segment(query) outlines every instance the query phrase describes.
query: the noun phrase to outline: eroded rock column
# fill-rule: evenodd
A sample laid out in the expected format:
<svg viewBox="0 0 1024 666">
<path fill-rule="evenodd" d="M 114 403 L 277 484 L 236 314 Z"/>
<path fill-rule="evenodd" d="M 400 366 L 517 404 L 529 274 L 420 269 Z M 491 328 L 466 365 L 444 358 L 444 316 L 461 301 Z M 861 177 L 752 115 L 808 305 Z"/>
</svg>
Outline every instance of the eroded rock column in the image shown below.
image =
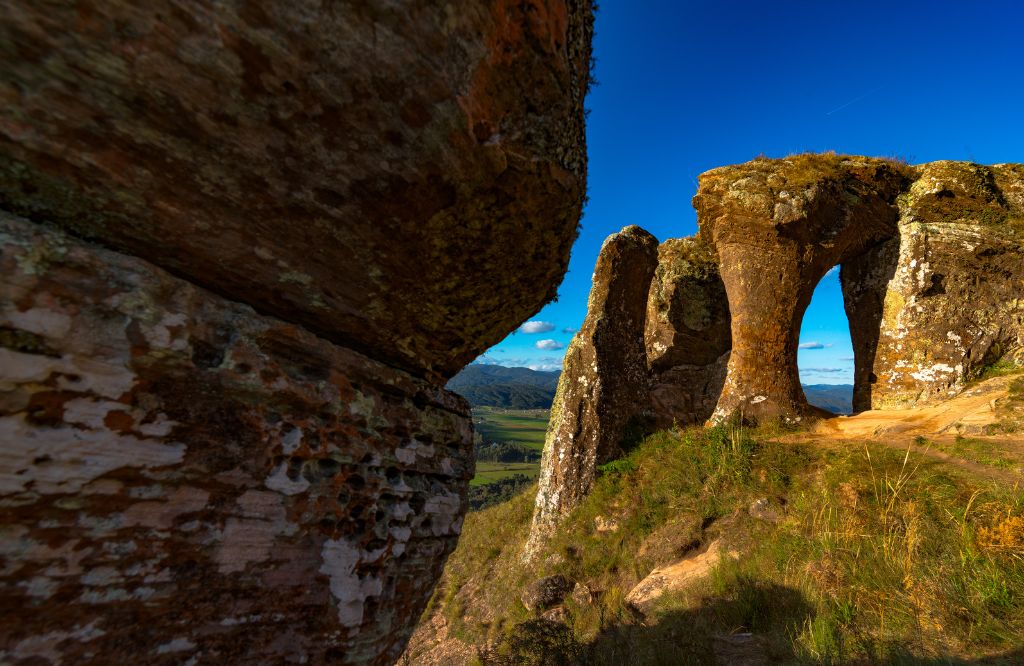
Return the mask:
<svg viewBox="0 0 1024 666">
<path fill-rule="evenodd" d="M 574 508 L 587 496 L 594 481 L 597 466 L 622 454 L 621 445 L 627 423 L 645 407 L 648 387 L 648 372 L 644 338 L 645 313 L 648 294 L 658 259 L 658 242 L 652 235 L 636 226 L 630 226 L 607 238 L 602 247 L 595 268 L 586 319 L 568 347 L 552 410 L 541 465 L 541 472 L 531 534 L 525 555 L 530 557 L 562 517 Z"/>
</svg>

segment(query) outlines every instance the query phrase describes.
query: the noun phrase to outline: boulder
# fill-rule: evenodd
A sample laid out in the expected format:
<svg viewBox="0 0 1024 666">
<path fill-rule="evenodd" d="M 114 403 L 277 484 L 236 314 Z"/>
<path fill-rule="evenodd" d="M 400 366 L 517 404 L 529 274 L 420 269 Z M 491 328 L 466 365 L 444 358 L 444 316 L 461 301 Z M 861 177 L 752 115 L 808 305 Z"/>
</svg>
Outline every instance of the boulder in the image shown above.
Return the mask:
<svg viewBox="0 0 1024 666">
<path fill-rule="evenodd" d="M 553 405 L 542 458 L 539 486 L 530 539 L 525 552 L 529 558 L 561 517 L 576 507 L 589 492 L 599 465 L 621 455 L 626 426 L 645 406 L 648 393 L 648 375 L 644 336 L 645 307 L 652 277 L 657 263 L 657 239 L 637 226 L 629 226 L 609 237 L 603 244 L 595 268 L 585 321 L 568 347 Z"/>
<path fill-rule="evenodd" d="M 654 569 L 627 594 L 625 600 L 629 605 L 642 613 L 649 612 L 659 598 L 667 592 L 677 592 L 684 591 L 694 583 L 706 577 L 723 557 L 738 558 L 739 554 L 732 550 L 727 550 L 721 539 L 715 539 L 700 553 L 692 554 L 669 565 Z"/>
<path fill-rule="evenodd" d="M 665 240 L 658 248 L 658 264 L 649 293 L 645 327 L 645 343 L 651 375 L 649 415 L 651 427 L 657 429 L 703 423 L 711 416 L 722 390 L 731 346 L 730 316 L 727 295 L 720 274 L 717 257 L 712 247 L 699 237 Z"/>
<path fill-rule="evenodd" d="M 312 330 L 323 337 L 421 375 L 448 378 L 553 298 L 567 264 L 585 193 L 584 96 L 589 82 L 591 21 L 590 2 L 474 0 L 457 6 L 433 0 L 414 0 L 399 6 L 380 0 L 341 6 L 308 1 L 258 0 L 183 5 L 171 0 L 111 0 L 85 5 L 17 2 L 5 7 L 0 28 L 0 202 L 7 211 L 48 222 L 151 262 L 211 291 Z"/>
<path fill-rule="evenodd" d="M 472 469 L 472 430 L 467 403 L 440 388 L 444 380 L 551 300 L 567 265 L 585 191 L 584 96 L 588 87 L 592 20 L 590 2 L 474 0 L 457 6 L 432 0 L 346 3 L 270 0 L 205 3 L 107 1 L 102 3 L 12 3 L 0 17 L 0 262 L 0 355 L 0 526 L 3 536 L 1 661 L 391 663 L 397 658 L 458 538 Z"/>
<path fill-rule="evenodd" d="M 560 604 L 573 589 L 575 582 L 561 575 L 554 575 L 538 579 L 528 586 L 521 596 L 521 600 L 525 608 L 530 611 L 544 611 Z"/>
</svg>

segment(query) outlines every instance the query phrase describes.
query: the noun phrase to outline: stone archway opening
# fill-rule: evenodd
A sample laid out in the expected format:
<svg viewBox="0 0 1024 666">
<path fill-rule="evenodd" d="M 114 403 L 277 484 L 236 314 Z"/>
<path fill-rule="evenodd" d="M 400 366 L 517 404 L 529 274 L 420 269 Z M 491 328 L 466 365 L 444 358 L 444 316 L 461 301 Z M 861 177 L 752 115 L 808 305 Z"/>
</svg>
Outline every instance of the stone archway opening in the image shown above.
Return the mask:
<svg viewBox="0 0 1024 666">
<path fill-rule="evenodd" d="M 850 414 L 853 410 L 854 358 L 850 327 L 843 292 L 839 277 L 840 267 L 836 265 L 827 271 L 813 291 L 810 302 L 803 314 L 798 340 L 797 363 L 801 387 L 809 404 L 835 414 Z"/>
</svg>

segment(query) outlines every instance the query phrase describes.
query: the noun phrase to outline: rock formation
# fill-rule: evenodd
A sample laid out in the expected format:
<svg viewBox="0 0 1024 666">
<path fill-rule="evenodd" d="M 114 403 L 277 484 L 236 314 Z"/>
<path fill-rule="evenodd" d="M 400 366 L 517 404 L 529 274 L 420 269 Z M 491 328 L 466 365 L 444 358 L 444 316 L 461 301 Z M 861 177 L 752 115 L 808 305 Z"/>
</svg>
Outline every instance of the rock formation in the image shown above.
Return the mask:
<svg viewBox="0 0 1024 666">
<path fill-rule="evenodd" d="M 877 264 L 891 267 L 892 276 L 885 285 L 878 346 L 874 354 L 858 358 L 857 373 L 868 373 L 867 381 L 860 381 L 855 410 L 907 407 L 952 397 L 987 366 L 1001 359 L 1024 365 L 1024 165 L 998 165 L 990 167 L 961 162 L 936 162 L 920 166 L 916 179 L 899 201 L 901 213 L 898 236 L 879 250 L 887 257 Z M 850 312 L 851 327 L 860 313 Z M 845 294 L 852 281 L 844 279 Z"/>
<path fill-rule="evenodd" d="M 0 31 L 0 191 L 8 211 L 46 221 L 153 263 L 208 289 L 314 331 L 317 335 L 417 373 L 450 376 L 552 297 L 567 264 L 584 192 L 585 159 L 582 107 L 589 69 L 590 3 L 550 0 L 519 4 L 496 0 L 453 6 L 432 0 L 416 0 L 398 9 L 383 1 L 337 6 L 277 0 L 220 3 L 186 9 L 169 0 L 142 3 L 114 0 L 99 5 L 50 7 L 23 1 L 5 9 Z M 464 278 L 486 273 L 488 281 Z"/>
<path fill-rule="evenodd" d="M 569 350 L 542 464 L 540 489 L 528 553 L 532 553 L 559 517 L 584 500 L 602 457 L 577 456 L 577 452 L 616 450 L 615 431 L 599 429 L 609 418 L 618 424 L 634 417 L 651 429 L 726 419 L 737 414 L 750 421 L 779 417 L 796 420 L 817 410 L 808 405 L 799 381 L 796 357 L 802 319 L 816 285 L 826 272 L 838 264 L 855 357 L 854 411 L 900 407 L 947 398 L 996 360 L 1024 360 L 1024 166 L 938 162 L 912 167 L 889 160 L 829 154 L 758 160 L 706 172 L 694 199 L 700 231 L 696 238 L 670 239 L 661 244 L 644 323 L 649 374 L 646 396 L 629 406 L 594 401 L 572 387 L 589 383 L 595 369 L 617 361 L 621 346 L 587 345 L 586 364 L 575 360 L 582 350 Z M 608 317 L 606 302 L 591 298 L 588 316 Z M 599 269 L 594 278 L 610 283 L 616 278 Z M 629 392 L 636 395 L 638 379 L 629 378 Z M 634 325 L 631 313 L 622 330 Z"/>
<path fill-rule="evenodd" d="M 701 175 L 699 191 L 694 198 L 701 234 L 717 248 L 732 319 L 732 347 L 725 384 L 713 417 L 721 419 L 737 412 L 752 420 L 768 417 L 799 415 L 810 411 L 798 377 L 796 358 L 801 323 L 815 287 L 829 269 L 896 235 L 898 212 L 895 202 L 906 181 L 901 167 L 889 161 L 863 158 L 839 159 L 830 155 L 809 155 L 783 160 L 756 160 L 747 164 L 716 169 Z"/>
<path fill-rule="evenodd" d="M 704 423 L 711 415 L 722 391 L 731 344 L 729 307 L 724 285 L 719 273 L 718 260 L 712 248 L 699 237 L 666 240 L 659 247 L 659 260 L 649 293 L 645 335 L 648 364 L 651 372 L 646 422 L 653 429 Z"/>
<path fill-rule="evenodd" d="M 657 262 L 657 239 L 638 227 L 630 226 L 608 237 L 602 246 L 594 272 L 586 319 L 568 347 L 551 414 L 545 443 L 530 543 L 526 549 L 527 558 L 561 517 L 577 506 L 589 492 L 599 465 L 621 455 L 621 444 L 627 424 L 647 400 L 648 377 L 644 337 L 645 310 L 648 293 Z"/>
<path fill-rule="evenodd" d="M 479 0 L 453 8 L 438 2 L 330 4 L 260 0 L 199 5 L 115 0 L 97 5 L 14 2 L 0 17 L 0 357 L 0 524 L 1 662 L 388 663 L 398 656 L 459 533 L 471 471 L 471 429 L 466 402 L 440 388 L 444 380 L 550 300 L 567 263 L 586 187 L 582 100 L 587 88 L 591 21 L 589 2 Z"/>
</svg>

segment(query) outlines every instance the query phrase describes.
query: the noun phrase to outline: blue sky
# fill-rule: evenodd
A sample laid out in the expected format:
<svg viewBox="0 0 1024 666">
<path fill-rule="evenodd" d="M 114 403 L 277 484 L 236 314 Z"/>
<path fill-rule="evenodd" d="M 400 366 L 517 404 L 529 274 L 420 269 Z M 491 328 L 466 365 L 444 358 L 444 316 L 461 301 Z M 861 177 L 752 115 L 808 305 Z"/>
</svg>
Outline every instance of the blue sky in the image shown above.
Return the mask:
<svg viewBox="0 0 1024 666">
<path fill-rule="evenodd" d="M 1007 1 L 857 2 L 699 2 L 648 0 L 641 2 L 607 0 L 597 15 L 595 45 L 597 85 L 588 98 L 589 202 L 558 299 L 530 319 L 541 323 L 511 335 L 484 355 L 481 361 L 549 369 L 559 367 L 564 349 L 584 317 L 593 266 L 603 239 L 627 224 L 638 224 L 660 239 L 692 235 L 697 229 L 691 202 L 699 173 L 717 166 L 746 161 L 760 154 L 778 158 L 796 152 L 833 150 L 843 153 L 901 157 L 915 164 L 944 158 L 990 163 L 1024 161 L 1024 3 Z M 823 279 L 805 316 L 799 362 L 805 383 L 846 383 L 852 381 L 852 350 L 836 272 Z"/>
</svg>

